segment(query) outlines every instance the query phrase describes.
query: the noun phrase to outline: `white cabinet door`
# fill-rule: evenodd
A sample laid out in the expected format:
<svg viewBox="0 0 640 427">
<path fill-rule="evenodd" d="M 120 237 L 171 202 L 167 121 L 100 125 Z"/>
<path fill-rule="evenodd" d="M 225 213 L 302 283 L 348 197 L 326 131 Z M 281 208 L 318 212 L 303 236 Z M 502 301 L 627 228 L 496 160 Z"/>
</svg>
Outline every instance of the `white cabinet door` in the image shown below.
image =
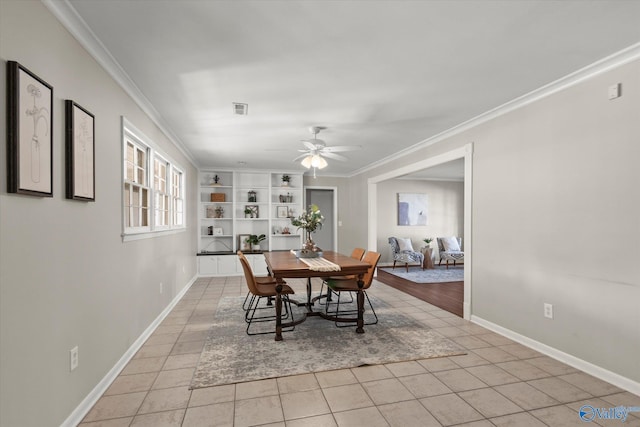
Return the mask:
<svg viewBox="0 0 640 427">
<path fill-rule="evenodd" d="M 198 256 L 198 269 L 199 275 L 218 275 L 218 263 L 217 256 Z"/>
<path fill-rule="evenodd" d="M 218 275 L 237 275 L 237 270 L 236 266 L 238 257 L 235 255 L 222 255 L 218 257 Z"/>
<path fill-rule="evenodd" d="M 253 255 L 252 258 L 252 268 L 255 276 L 265 276 L 268 274 L 267 265 L 265 260 L 264 255 L 260 254 L 261 255 Z"/>
</svg>

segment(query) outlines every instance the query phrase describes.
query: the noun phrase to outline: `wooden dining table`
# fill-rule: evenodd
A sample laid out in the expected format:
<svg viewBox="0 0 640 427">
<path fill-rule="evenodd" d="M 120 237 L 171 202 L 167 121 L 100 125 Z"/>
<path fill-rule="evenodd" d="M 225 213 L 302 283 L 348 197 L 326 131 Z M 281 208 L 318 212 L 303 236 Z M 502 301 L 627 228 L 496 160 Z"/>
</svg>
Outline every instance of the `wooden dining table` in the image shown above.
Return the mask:
<svg viewBox="0 0 640 427">
<path fill-rule="evenodd" d="M 277 280 L 276 289 L 277 294 L 275 299 L 276 319 L 275 341 L 282 341 L 282 327 L 294 326 L 304 321 L 309 316 L 319 316 L 329 320 L 343 322 L 356 322 L 356 333 L 364 333 L 364 293 L 362 289 L 364 285 L 363 277 L 371 266 L 367 263 L 332 251 L 324 251 L 321 257 L 341 267 L 339 271 L 317 271 L 313 270 L 290 251 L 264 252 L 265 258 L 269 272 Z M 357 318 L 342 318 L 338 316 L 332 316 L 320 311 L 314 311 L 311 296 L 311 278 L 316 277 L 322 278 L 355 275 L 358 281 L 359 288 L 357 298 Z M 307 302 L 305 303 L 307 310 L 302 319 L 282 324 L 282 302 L 281 291 L 286 278 L 307 278 Z"/>
</svg>

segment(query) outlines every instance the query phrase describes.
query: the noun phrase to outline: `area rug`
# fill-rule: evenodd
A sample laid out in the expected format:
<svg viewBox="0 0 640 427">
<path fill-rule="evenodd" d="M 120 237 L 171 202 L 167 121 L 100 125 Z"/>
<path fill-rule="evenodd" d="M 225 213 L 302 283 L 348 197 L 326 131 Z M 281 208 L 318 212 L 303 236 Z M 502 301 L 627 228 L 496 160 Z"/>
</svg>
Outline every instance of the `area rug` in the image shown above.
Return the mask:
<svg viewBox="0 0 640 427">
<path fill-rule="evenodd" d="M 409 271 L 407 272 L 404 267 L 388 268 L 378 268 L 385 271 L 385 272 L 416 283 L 438 283 L 462 281 L 464 280 L 464 266 L 451 266 L 451 264 L 447 270 L 445 266 L 436 266 L 435 269 L 427 269 L 423 270 L 418 266 L 409 267 Z"/>
<path fill-rule="evenodd" d="M 337 328 L 333 322 L 314 316 L 295 327 L 294 331 L 283 333 L 284 341 L 276 342 L 273 334 L 249 336 L 245 333 L 246 325 L 241 307 L 244 298 L 228 297 L 220 301 L 212 326 L 190 385 L 191 389 L 308 373 L 370 365 L 466 354 L 461 347 L 378 299 L 371 297 L 376 312 L 379 318 L 378 324 L 365 326 L 365 334 L 355 334 L 355 327 Z M 303 309 L 294 307 L 294 315 L 301 315 Z M 260 325 L 273 329 L 273 323 L 265 323 Z M 365 322 L 372 313 L 367 308 Z"/>
</svg>

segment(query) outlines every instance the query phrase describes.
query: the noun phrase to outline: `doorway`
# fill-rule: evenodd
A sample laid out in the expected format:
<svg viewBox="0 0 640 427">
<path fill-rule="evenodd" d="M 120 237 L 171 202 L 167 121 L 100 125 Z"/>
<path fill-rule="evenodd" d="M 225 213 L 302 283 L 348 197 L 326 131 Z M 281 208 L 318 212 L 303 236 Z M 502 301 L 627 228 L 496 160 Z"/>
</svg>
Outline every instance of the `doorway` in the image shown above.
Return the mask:
<svg viewBox="0 0 640 427">
<path fill-rule="evenodd" d="M 323 220 L 322 228 L 313 233 L 313 240 L 319 248 L 326 250 L 337 251 L 337 189 L 333 187 L 305 187 L 305 208 L 313 204 L 317 205 L 325 219 Z"/>
</svg>

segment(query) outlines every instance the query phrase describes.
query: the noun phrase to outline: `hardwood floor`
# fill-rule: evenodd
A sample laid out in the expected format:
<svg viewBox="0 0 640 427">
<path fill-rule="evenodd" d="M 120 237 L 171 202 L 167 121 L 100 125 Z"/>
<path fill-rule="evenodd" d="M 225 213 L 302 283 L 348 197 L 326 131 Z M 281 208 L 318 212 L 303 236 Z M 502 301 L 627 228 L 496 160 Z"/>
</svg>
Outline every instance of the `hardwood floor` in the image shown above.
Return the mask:
<svg viewBox="0 0 640 427">
<path fill-rule="evenodd" d="M 463 313 L 464 285 L 464 281 L 440 283 L 417 283 L 406 280 L 387 272 L 382 269 L 377 269 L 377 280 L 383 283 L 436 306 L 442 309 L 462 317 Z"/>
</svg>

